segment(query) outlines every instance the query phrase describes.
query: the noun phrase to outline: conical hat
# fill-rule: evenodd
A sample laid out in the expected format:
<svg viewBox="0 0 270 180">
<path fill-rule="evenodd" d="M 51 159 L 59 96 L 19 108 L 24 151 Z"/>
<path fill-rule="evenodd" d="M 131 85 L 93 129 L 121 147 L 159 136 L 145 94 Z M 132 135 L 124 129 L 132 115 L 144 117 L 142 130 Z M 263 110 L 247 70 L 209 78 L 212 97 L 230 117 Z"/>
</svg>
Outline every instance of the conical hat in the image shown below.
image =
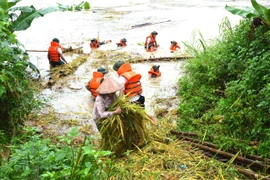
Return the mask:
<svg viewBox="0 0 270 180">
<path fill-rule="evenodd" d="M 101 84 L 97 89 L 96 92 L 100 94 L 108 94 L 116 92 L 125 87 L 124 86 L 124 85 L 118 82 L 112 78 L 108 77 L 104 79 L 104 80 Z"/>
</svg>

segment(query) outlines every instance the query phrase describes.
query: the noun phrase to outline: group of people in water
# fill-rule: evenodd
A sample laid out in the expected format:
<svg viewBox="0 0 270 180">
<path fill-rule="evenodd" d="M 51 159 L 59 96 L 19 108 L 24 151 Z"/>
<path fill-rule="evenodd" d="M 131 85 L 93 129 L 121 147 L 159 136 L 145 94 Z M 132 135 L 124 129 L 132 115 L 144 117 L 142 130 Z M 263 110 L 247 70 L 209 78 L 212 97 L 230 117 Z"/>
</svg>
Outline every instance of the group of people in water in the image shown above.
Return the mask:
<svg viewBox="0 0 270 180">
<path fill-rule="evenodd" d="M 53 67 L 67 63 L 64 56 L 63 57 L 63 52 L 64 48 L 62 47 L 58 38 L 54 38 L 52 41 L 50 46 L 48 50 L 48 55 L 47 55 L 50 65 Z M 144 43 L 144 47 L 147 53 L 148 52 L 152 52 L 156 51 L 159 46 L 159 45 L 156 40 L 156 36 L 159 34 L 155 31 L 152 31 L 149 36 L 147 36 Z M 102 45 L 112 42 L 111 40 L 103 41 L 99 41 L 98 39 L 94 38 L 92 38 L 90 42 L 90 48 L 93 49 L 99 48 Z M 179 47 L 178 42 L 173 40 L 174 41 L 171 41 L 170 51 L 172 52 L 179 51 L 180 49 L 180 45 Z M 120 42 L 116 43 L 117 47 L 126 47 L 127 45 L 127 40 L 126 38 L 122 38 L 121 40 L 120 38 Z"/>
<path fill-rule="evenodd" d="M 159 44 L 157 44 L 156 37 L 159 34 L 155 31 L 153 31 L 148 37 L 147 35 L 144 45 L 144 49 L 145 47 L 146 52 L 152 52 L 156 51 L 159 46 Z M 93 38 L 92 40 L 91 38 L 90 47 L 91 49 L 98 48 L 102 45 L 112 42 L 111 40 L 105 41 L 99 41 L 95 38 Z M 180 47 L 177 42 L 173 40 L 174 41 L 171 41 L 170 51 L 172 52 L 179 51 L 180 49 Z M 116 43 L 117 47 L 123 47 L 127 46 L 127 40 L 126 38 L 122 38 L 121 40 L 120 38 L 120 42 Z"/>
<path fill-rule="evenodd" d="M 126 95 L 130 101 L 138 104 L 144 107 L 145 98 L 143 94 L 142 84 L 141 84 L 140 80 L 142 76 L 138 72 L 133 71 L 130 63 L 119 60 L 114 63 L 113 68 L 118 74 L 118 81 L 110 77 L 104 77 L 109 71 L 103 67 L 98 68 L 97 70 L 93 72 L 93 76 L 90 80 L 85 86 L 88 91 L 90 91 L 94 101 L 95 101 L 92 118 L 96 123 L 98 129 L 100 130 L 102 125 L 102 121 L 108 117 L 117 114 L 121 114 L 121 108 L 117 107 L 114 111 L 108 111 L 108 107 L 115 101 L 116 97 L 116 92 L 119 91 L 119 95 Z M 53 67 L 67 63 L 63 55 L 63 48 L 60 44 L 59 39 L 55 38 L 51 41 L 51 45 L 48 50 L 48 55 L 47 55 L 50 65 Z M 156 51 L 159 46 L 156 40 L 157 32 L 153 31 L 148 37 L 147 35 L 144 45 L 146 52 L 151 52 Z M 160 67 L 159 65 L 152 65 L 152 66 L 148 73 L 151 78 L 156 78 L 161 76 Z M 93 38 L 90 43 L 90 48 L 99 48 L 101 45 L 112 42 L 111 40 L 107 41 L 103 41 L 99 42 L 97 39 Z M 170 49 L 172 53 L 173 52 L 181 49 L 176 41 L 171 41 L 171 45 Z M 116 43 L 117 47 L 123 47 L 127 46 L 127 38 L 121 38 L 120 42 Z M 150 116 L 149 116 L 151 120 L 155 123 L 154 117 Z"/>
</svg>

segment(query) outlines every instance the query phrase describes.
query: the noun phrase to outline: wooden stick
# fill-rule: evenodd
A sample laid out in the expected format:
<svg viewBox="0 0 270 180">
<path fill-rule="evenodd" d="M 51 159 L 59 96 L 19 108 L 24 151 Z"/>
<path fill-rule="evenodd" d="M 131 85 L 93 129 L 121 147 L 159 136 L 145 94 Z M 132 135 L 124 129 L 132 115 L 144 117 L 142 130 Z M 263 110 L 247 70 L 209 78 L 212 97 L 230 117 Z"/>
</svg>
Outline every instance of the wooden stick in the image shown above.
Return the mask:
<svg viewBox="0 0 270 180">
<path fill-rule="evenodd" d="M 256 161 L 250 160 L 252 159 L 245 158 L 241 156 L 237 156 L 234 161 L 236 161 L 236 160 L 249 166 L 250 167 L 255 167 L 265 171 L 270 172 L 270 166 L 262 164 L 262 163 Z M 192 146 L 197 147 L 199 147 L 201 149 L 206 150 L 219 155 L 224 156 L 228 158 L 232 158 L 236 155 L 223 151 L 213 148 L 209 147 L 199 144 L 192 142 L 190 142 Z"/>
<path fill-rule="evenodd" d="M 155 61 L 166 60 L 170 61 L 168 60 L 181 60 L 190 59 L 194 57 L 189 57 L 181 56 L 179 57 L 164 57 L 150 58 L 141 59 L 137 60 L 132 60 L 128 62 L 135 63 L 149 61 Z"/>
<path fill-rule="evenodd" d="M 172 20 L 165 20 L 167 21 L 163 21 L 154 23 L 145 23 L 131 26 L 131 29 L 142 27 L 150 25 L 160 24 L 161 23 L 169 22 Z"/>
<path fill-rule="evenodd" d="M 216 144 L 210 143 L 206 141 L 203 141 L 203 142 L 200 140 L 188 137 L 181 135 L 177 135 L 178 138 L 192 142 L 199 143 L 203 145 L 217 149 L 219 147 Z M 259 156 L 253 155 L 243 155 L 246 157 L 252 160 L 256 160 L 264 162 L 270 163 L 270 159 L 266 158 L 263 158 Z M 229 152 L 234 153 L 236 154 L 238 151 L 234 149 L 230 149 L 232 148 L 228 149 Z"/>
<path fill-rule="evenodd" d="M 28 52 L 48 52 L 48 50 L 25 50 Z M 74 49 L 70 48 L 72 49 L 68 48 L 64 48 L 64 50 L 68 50 L 66 51 L 68 52 L 76 50 L 83 48 L 84 47 L 79 47 Z"/>
<path fill-rule="evenodd" d="M 199 134 L 190 132 L 184 132 L 173 130 L 169 131 L 172 133 L 170 134 L 179 135 L 190 136 L 194 136 L 199 137 Z M 250 140 L 249 145 L 257 145 L 260 143 L 256 141 L 251 141 Z M 206 136 L 212 139 L 213 139 L 216 137 L 209 135 Z M 243 143 L 245 143 L 245 141 L 243 140 L 236 140 Z"/>
<path fill-rule="evenodd" d="M 248 170 L 244 170 L 239 167 L 236 165 L 234 165 L 234 168 L 236 168 L 236 170 L 240 173 L 244 174 L 246 176 L 251 177 L 255 179 L 270 180 L 270 178 L 268 177 L 263 176 L 260 174 L 258 174 Z M 212 156 L 211 157 L 211 158 L 207 156 L 206 157 L 205 155 L 206 159 L 211 160 Z M 224 163 L 224 164 L 227 168 L 229 165 Z M 219 159 L 216 160 L 220 161 Z M 222 160 L 221 162 L 223 162 Z"/>
<path fill-rule="evenodd" d="M 28 52 L 49 52 L 46 50 L 25 50 Z"/>
</svg>

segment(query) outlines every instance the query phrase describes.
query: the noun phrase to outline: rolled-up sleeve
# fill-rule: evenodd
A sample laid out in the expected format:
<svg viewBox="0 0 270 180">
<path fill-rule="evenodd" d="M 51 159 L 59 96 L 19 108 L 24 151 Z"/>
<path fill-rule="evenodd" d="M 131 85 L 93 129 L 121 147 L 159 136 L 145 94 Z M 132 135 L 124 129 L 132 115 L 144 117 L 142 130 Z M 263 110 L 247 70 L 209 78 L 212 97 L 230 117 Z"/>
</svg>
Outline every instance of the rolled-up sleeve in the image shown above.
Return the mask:
<svg viewBox="0 0 270 180">
<path fill-rule="evenodd" d="M 100 117 L 98 118 L 107 118 L 113 115 L 113 111 L 106 111 L 106 108 L 104 103 L 101 98 L 97 98 L 95 103 L 97 112 Z"/>
</svg>

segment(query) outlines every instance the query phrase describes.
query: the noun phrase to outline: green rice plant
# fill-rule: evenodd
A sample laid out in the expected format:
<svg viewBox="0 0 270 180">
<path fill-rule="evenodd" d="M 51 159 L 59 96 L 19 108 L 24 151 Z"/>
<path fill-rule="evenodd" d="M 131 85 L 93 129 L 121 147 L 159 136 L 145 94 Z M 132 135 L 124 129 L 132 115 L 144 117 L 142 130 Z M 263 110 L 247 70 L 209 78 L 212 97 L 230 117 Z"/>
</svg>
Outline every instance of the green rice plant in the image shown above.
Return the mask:
<svg viewBox="0 0 270 180">
<path fill-rule="evenodd" d="M 146 127 L 146 123 L 152 121 L 146 113 L 144 108 L 137 104 L 129 102 L 129 99 L 125 96 L 120 96 L 111 106 L 108 110 L 112 110 L 119 106 L 121 107 L 122 113 L 119 115 L 115 115 L 110 117 L 103 121 L 101 130 L 100 131 L 102 137 L 101 142 L 101 147 L 106 150 L 110 150 L 116 154 L 116 156 L 121 156 L 125 151 L 138 148 L 144 144 L 148 140 L 148 135 Z"/>
</svg>

